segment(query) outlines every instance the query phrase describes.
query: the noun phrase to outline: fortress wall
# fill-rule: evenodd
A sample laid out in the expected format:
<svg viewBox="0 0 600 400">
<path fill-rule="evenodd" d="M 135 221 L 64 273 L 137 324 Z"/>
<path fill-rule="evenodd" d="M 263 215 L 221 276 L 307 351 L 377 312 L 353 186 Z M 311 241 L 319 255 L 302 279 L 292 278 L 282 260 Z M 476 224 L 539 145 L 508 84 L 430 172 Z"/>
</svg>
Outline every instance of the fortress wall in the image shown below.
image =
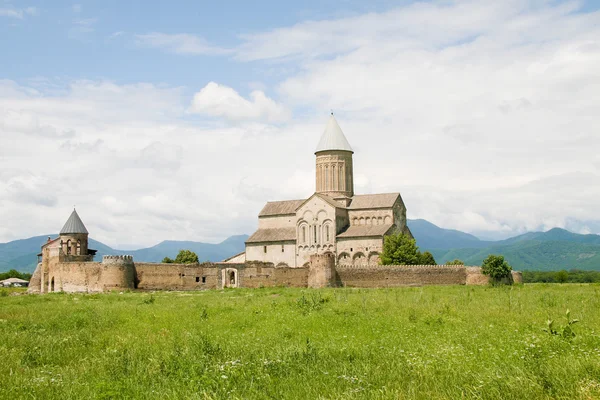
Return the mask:
<svg viewBox="0 0 600 400">
<path fill-rule="evenodd" d="M 466 284 L 467 273 L 465 267 L 459 266 L 397 266 L 388 265 L 384 266 L 339 266 L 336 268 L 340 282 L 343 286 L 367 288 L 406 286 L 437 285 L 462 285 Z"/>
<path fill-rule="evenodd" d="M 51 282 L 54 278 L 54 291 L 75 292 L 101 292 L 104 288 L 101 283 L 102 271 L 102 264 L 97 262 L 60 262 L 51 267 L 48 274 L 49 282 L 48 292 L 51 292 Z"/>
<path fill-rule="evenodd" d="M 240 268 L 240 287 L 249 288 L 282 286 L 291 287 L 307 287 L 308 283 L 308 268 L 275 267 L 271 264 L 255 263 L 250 263 L 243 268 Z"/>
<path fill-rule="evenodd" d="M 219 288 L 218 269 L 214 263 L 190 264 L 152 263 L 144 263 L 136 262 L 135 267 L 136 281 L 138 289 L 153 290 L 191 290 L 214 289 Z"/>
</svg>

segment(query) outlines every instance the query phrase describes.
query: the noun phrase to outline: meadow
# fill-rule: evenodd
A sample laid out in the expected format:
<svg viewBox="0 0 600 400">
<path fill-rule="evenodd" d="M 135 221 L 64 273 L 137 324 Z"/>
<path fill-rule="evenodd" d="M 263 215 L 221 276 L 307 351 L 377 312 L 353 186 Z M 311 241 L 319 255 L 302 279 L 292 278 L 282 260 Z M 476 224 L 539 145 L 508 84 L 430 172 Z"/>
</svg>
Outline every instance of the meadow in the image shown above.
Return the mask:
<svg viewBox="0 0 600 400">
<path fill-rule="evenodd" d="M 367 289 L 340 288 L 319 290 L 280 288 L 242 289 L 196 292 L 132 292 L 101 294 L 16 295 L 5 290 L 0 295 L 0 398 L 87 399 L 213 399 L 600 399 L 600 284 L 532 284 L 511 287 L 474 287 L 464 286 Z M 555 322 L 548 330 L 548 318 Z"/>
</svg>

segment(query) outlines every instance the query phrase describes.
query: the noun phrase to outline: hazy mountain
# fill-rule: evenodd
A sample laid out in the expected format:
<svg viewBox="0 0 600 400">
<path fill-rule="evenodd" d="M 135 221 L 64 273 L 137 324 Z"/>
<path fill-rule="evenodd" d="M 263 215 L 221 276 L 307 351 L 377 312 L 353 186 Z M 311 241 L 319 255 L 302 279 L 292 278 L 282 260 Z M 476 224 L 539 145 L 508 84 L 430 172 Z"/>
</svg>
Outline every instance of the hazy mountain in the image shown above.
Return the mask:
<svg viewBox="0 0 600 400">
<path fill-rule="evenodd" d="M 218 244 L 186 241 L 164 241 L 152 247 L 135 250 L 117 250 L 93 239 L 89 238 L 89 247 L 98 251 L 95 260 L 100 261 L 103 255 L 115 255 L 128 254 L 133 256 L 135 261 L 159 262 L 165 257 L 175 258 L 180 249 L 187 249 L 196 253 L 201 261 L 221 261 L 228 257 L 244 251 L 244 243 L 248 236 L 243 234 L 230 237 Z M 40 247 L 46 242 L 48 236 L 55 237 L 57 235 L 45 235 L 0 244 L 0 271 L 5 271 L 11 269 L 16 269 L 23 272 L 33 272 L 37 264 L 37 255 L 40 251 Z"/>
<path fill-rule="evenodd" d="M 569 269 L 600 270 L 600 235 L 586 235 L 576 234 L 557 227 L 546 232 L 532 232 L 497 242 L 486 242 L 485 247 L 478 247 L 474 246 L 462 248 L 446 249 L 436 249 L 423 246 L 421 248 L 431 251 L 439 264 L 457 258 L 462 260 L 469 265 L 480 265 L 484 258 L 491 254 L 502 254 L 516 270 L 552 270 Z"/>
<path fill-rule="evenodd" d="M 556 227 L 546 232 L 531 232 L 501 241 L 485 241 L 461 231 L 441 228 L 425 220 L 408 220 L 409 226 L 421 250 L 431 251 L 439 264 L 457 258 L 469 265 L 479 265 L 488 254 L 502 254 L 516 270 L 557 270 L 574 268 L 592 270 L 600 270 L 600 235 L 580 235 Z M 164 241 L 152 247 L 135 250 L 116 250 L 90 238 L 90 247 L 99 251 L 95 260 L 101 260 L 103 255 L 131 254 L 136 261 L 159 262 L 165 257 L 174 258 L 180 249 L 188 249 L 197 253 L 201 261 L 219 261 L 243 251 L 247 235 L 231 236 L 222 242 L 215 244 L 187 241 Z M 33 272 L 37 261 L 36 255 L 49 235 L 44 235 L 31 238 L 0 244 L 0 272 L 13 268 L 25 272 Z"/>
</svg>

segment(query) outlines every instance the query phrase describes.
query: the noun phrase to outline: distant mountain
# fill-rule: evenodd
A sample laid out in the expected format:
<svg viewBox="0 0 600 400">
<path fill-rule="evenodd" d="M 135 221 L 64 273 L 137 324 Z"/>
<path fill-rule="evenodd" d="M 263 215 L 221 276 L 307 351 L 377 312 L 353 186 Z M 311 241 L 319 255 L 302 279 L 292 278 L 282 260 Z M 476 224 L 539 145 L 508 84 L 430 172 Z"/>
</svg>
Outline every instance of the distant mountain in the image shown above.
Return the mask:
<svg viewBox="0 0 600 400">
<path fill-rule="evenodd" d="M 546 232 L 531 232 L 501 241 L 485 241 L 461 231 L 441 228 L 425 220 L 408 220 L 408 225 L 422 251 L 430 250 L 439 264 L 459 258 L 469 265 L 480 265 L 484 258 L 491 254 L 502 254 L 516 270 L 550 270 L 571 269 L 600 270 L 600 235 L 580 235 L 556 227 Z M 215 244 L 187 241 L 164 241 L 152 247 L 132 251 L 116 250 L 90 238 L 90 248 L 98 250 L 96 260 L 101 260 L 103 255 L 131 254 L 136 261 L 159 262 L 165 257 L 174 258 L 180 249 L 188 249 L 197 253 L 201 261 L 219 261 L 243 251 L 247 235 L 232 236 L 220 243 Z M 25 272 L 32 272 L 36 265 L 36 256 L 47 237 L 57 235 L 45 235 L 21 240 L 0 244 L 0 272 L 13 268 Z"/>
<path fill-rule="evenodd" d="M 501 241 L 491 242 L 486 242 L 484 247 L 473 246 L 469 247 L 449 249 L 431 248 L 425 246 L 421 248 L 431 251 L 438 263 L 449 261 L 457 258 L 462 260 L 469 265 L 481 265 L 484 258 L 491 254 L 502 254 L 516 270 L 531 270 L 548 271 L 566 269 L 600 270 L 600 235 L 580 235 L 558 228 L 554 228 L 546 232 L 531 232 Z"/>
<path fill-rule="evenodd" d="M 101 260 L 103 255 L 121 255 L 128 254 L 133 256 L 136 261 L 159 262 L 165 257 L 175 258 L 179 250 L 187 249 L 196 253 L 201 261 L 220 261 L 226 258 L 244 251 L 244 243 L 248 236 L 243 234 L 230 237 L 218 244 L 186 241 L 164 241 L 152 247 L 136 250 L 117 250 L 93 239 L 89 238 L 89 247 L 98 251 L 95 260 Z M 6 243 L 0 243 L 0 271 L 14 269 L 24 272 L 33 272 L 37 264 L 37 255 L 40 251 L 40 247 L 46 242 L 48 236 L 55 237 L 57 235 L 44 235 Z"/>
<path fill-rule="evenodd" d="M 428 249 L 476 248 L 480 248 L 488 246 L 491 242 L 483 241 L 473 235 L 456 230 L 446 229 L 441 228 L 425 220 L 421 219 L 412 220 L 408 219 L 407 223 L 419 246 Z"/>
</svg>

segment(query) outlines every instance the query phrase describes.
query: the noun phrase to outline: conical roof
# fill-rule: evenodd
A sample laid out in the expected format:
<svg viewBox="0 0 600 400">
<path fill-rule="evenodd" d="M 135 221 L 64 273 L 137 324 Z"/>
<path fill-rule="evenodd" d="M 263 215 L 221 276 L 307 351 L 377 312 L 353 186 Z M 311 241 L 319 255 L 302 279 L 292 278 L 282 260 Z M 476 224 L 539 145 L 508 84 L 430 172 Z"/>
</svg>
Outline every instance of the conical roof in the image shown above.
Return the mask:
<svg viewBox="0 0 600 400">
<path fill-rule="evenodd" d="M 323 151 L 334 150 L 338 150 L 354 152 L 353 151 L 335 118 L 332 114 L 328 122 L 325 130 L 323 134 L 315 151 L 315 153 Z"/>
<path fill-rule="evenodd" d="M 61 230 L 59 234 L 79 234 L 83 233 L 87 234 L 88 232 L 85 226 L 80 218 L 77 213 L 75 209 L 74 209 L 69 218 Z"/>
</svg>

